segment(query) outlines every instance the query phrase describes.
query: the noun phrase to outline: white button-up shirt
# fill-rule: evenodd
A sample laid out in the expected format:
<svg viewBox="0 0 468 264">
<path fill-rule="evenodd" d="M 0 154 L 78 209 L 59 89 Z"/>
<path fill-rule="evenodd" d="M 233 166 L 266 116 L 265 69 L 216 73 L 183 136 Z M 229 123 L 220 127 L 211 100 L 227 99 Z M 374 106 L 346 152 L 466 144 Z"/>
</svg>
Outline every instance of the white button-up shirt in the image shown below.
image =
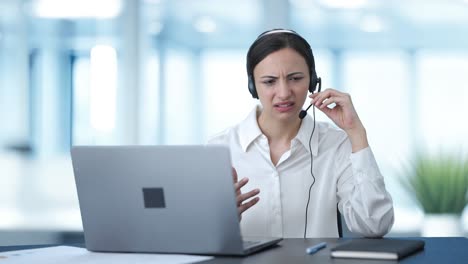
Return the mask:
<svg viewBox="0 0 468 264">
<path fill-rule="evenodd" d="M 309 141 L 313 127 L 313 119 L 309 115 L 303 119 L 297 135 L 291 142 L 291 148 L 282 155 L 276 166 L 271 161 L 268 139 L 261 131 L 257 122 L 257 114 L 261 109 L 257 107 L 239 124 L 216 135 L 209 140 L 209 144 L 223 144 L 229 146 L 233 165 L 238 174 L 239 180 L 245 177 L 249 177 L 249 182 L 241 191 L 246 192 L 256 188 L 260 189 L 259 202 L 242 214 L 241 227 L 243 235 L 249 236 L 297 238 L 304 235 L 305 214 L 309 188 L 313 180 L 310 170 L 311 160 Z M 323 122 L 317 122 L 310 145 L 313 157 L 313 171 L 315 182 L 311 191 L 307 222 L 307 237 L 337 237 L 337 204 L 350 231 L 363 236 L 381 236 L 387 233 L 393 224 L 394 219 L 392 198 L 385 188 L 384 179 L 379 170 L 372 152 L 369 147 L 354 153 L 346 133 Z"/>
</svg>

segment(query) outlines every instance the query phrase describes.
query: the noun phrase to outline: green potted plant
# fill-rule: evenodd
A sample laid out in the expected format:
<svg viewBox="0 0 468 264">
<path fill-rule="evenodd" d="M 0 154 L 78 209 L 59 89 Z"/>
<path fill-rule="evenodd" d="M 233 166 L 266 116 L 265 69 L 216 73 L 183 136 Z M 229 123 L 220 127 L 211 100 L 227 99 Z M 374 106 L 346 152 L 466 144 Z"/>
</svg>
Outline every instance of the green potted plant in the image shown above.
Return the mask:
<svg viewBox="0 0 468 264">
<path fill-rule="evenodd" d="M 468 164 L 467 159 L 463 156 L 460 157 L 452 154 L 445 154 L 441 153 L 431 156 L 418 153 L 408 167 L 406 165 L 403 175 L 399 179 L 403 186 L 424 212 L 425 216 L 422 231 L 423 236 L 463 236 L 463 229 L 461 221 L 461 215 L 468 201 L 467 193 L 468 189 Z"/>
</svg>

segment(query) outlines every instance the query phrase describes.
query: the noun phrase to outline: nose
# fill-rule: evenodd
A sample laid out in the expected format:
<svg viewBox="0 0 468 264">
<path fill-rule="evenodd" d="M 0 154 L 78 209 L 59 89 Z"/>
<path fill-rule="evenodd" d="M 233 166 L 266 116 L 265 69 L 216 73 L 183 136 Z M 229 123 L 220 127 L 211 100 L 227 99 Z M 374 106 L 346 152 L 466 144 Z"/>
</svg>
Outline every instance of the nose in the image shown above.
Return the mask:
<svg viewBox="0 0 468 264">
<path fill-rule="evenodd" d="M 280 98 L 284 99 L 288 98 L 291 94 L 291 90 L 286 79 L 282 79 L 279 83 L 277 91 L 277 96 Z"/>
</svg>

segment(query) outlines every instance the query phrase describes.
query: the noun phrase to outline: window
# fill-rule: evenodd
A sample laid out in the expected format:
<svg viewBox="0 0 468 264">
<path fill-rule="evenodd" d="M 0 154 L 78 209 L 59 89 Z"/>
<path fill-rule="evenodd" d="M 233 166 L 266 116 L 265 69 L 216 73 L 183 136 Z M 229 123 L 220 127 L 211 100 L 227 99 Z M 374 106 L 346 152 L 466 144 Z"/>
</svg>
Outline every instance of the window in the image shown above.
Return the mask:
<svg viewBox="0 0 468 264">
<path fill-rule="evenodd" d="M 249 93 L 247 85 L 248 81 L 245 66 L 245 50 L 214 50 L 204 52 L 201 59 L 202 71 L 204 90 L 204 105 L 202 109 L 202 113 L 205 119 L 204 142 L 211 136 L 223 130 L 236 124 L 245 118 L 258 101 L 253 99 Z"/>
<path fill-rule="evenodd" d="M 185 144 L 194 143 L 198 140 L 196 137 L 197 133 L 195 121 L 200 113 L 195 109 L 200 106 L 200 102 L 197 102 L 195 93 L 200 93 L 200 89 L 198 77 L 194 73 L 194 65 L 196 62 L 190 52 L 177 49 L 167 50 L 165 78 L 164 104 L 163 108 L 165 121 L 161 124 L 164 131 L 163 144 Z"/>
<path fill-rule="evenodd" d="M 160 70 L 159 59 L 156 55 L 152 54 L 148 56 L 148 59 L 142 62 L 144 66 L 143 71 L 143 80 L 142 91 L 140 99 L 141 104 L 140 107 L 140 125 L 140 142 L 143 144 L 158 144 L 160 123 L 159 114 L 159 79 L 160 79 L 159 72 Z"/>
<path fill-rule="evenodd" d="M 92 48 L 89 56 L 80 56 L 75 59 L 72 70 L 73 80 L 73 144 L 106 144 L 113 143 L 117 141 L 115 128 L 117 80 L 117 57 L 115 49 L 110 46 L 99 45 Z"/>
<path fill-rule="evenodd" d="M 411 146 L 410 141 L 411 138 L 409 129 L 410 117 L 409 112 L 414 111 L 412 102 L 409 96 L 409 89 L 415 89 L 415 87 L 408 87 L 410 77 L 407 63 L 407 58 L 404 53 L 400 52 L 373 53 L 367 52 L 349 52 L 344 54 L 343 61 L 343 90 L 351 94 L 354 106 L 368 133 L 368 137 L 371 145 L 376 156 L 383 161 L 399 163 L 402 156 L 406 154 Z"/>
<path fill-rule="evenodd" d="M 350 93 L 356 110 L 367 131 L 368 139 L 381 171 L 385 178 L 385 182 L 396 204 L 401 205 L 408 203 L 404 192 L 396 180 L 400 171 L 401 165 L 405 163 L 413 147 L 411 140 L 413 131 L 410 131 L 410 123 L 417 120 L 410 120 L 411 116 L 409 112 L 414 111 L 414 99 L 408 89 L 415 89 L 415 87 L 409 87 L 410 80 L 409 71 L 409 58 L 402 52 L 346 52 L 343 57 L 343 81 L 344 91 Z"/>
<path fill-rule="evenodd" d="M 457 152 L 468 146 L 468 124 L 465 120 L 468 112 L 468 84 L 468 75 L 466 74 L 468 67 L 468 53 L 451 53 L 441 52 L 423 51 L 417 54 L 417 82 L 419 85 L 418 93 L 417 112 L 418 120 L 420 125 L 418 133 L 421 136 L 420 141 L 421 146 L 434 151 L 440 150 L 453 151 Z"/>
</svg>

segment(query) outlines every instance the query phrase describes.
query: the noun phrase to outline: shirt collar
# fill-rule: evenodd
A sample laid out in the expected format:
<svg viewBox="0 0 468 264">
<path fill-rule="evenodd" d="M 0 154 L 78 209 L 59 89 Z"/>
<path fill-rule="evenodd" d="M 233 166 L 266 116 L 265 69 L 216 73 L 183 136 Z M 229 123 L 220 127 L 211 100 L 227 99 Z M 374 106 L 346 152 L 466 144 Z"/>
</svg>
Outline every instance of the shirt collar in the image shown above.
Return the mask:
<svg viewBox="0 0 468 264">
<path fill-rule="evenodd" d="M 244 152 L 246 152 L 251 143 L 263 134 L 262 133 L 258 125 L 257 116 L 260 110 L 261 112 L 260 106 L 257 105 L 244 120 L 240 123 L 239 130 L 239 138 L 241 146 Z M 310 153 L 309 144 L 310 136 L 312 132 L 314 125 L 314 120 L 310 115 L 306 115 L 306 117 L 302 120 L 300 128 L 294 140 L 298 140 L 304 147 Z M 316 157 L 318 150 L 318 143 L 319 139 L 318 126 L 319 125 L 315 124 L 315 130 L 312 137 L 311 146 L 312 154 Z"/>
<path fill-rule="evenodd" d="M 257 114 L 260 110 L 260 106 L 258 104 L 250 113 L 246 118 L 246 119 L 241 122 L 239 128 L 239 140 L 242 148 L 244 152 L 246 152 L 251 143 L 262 134 L 262 133 L 258 125 L 257 118 Z"/>
</svg>

